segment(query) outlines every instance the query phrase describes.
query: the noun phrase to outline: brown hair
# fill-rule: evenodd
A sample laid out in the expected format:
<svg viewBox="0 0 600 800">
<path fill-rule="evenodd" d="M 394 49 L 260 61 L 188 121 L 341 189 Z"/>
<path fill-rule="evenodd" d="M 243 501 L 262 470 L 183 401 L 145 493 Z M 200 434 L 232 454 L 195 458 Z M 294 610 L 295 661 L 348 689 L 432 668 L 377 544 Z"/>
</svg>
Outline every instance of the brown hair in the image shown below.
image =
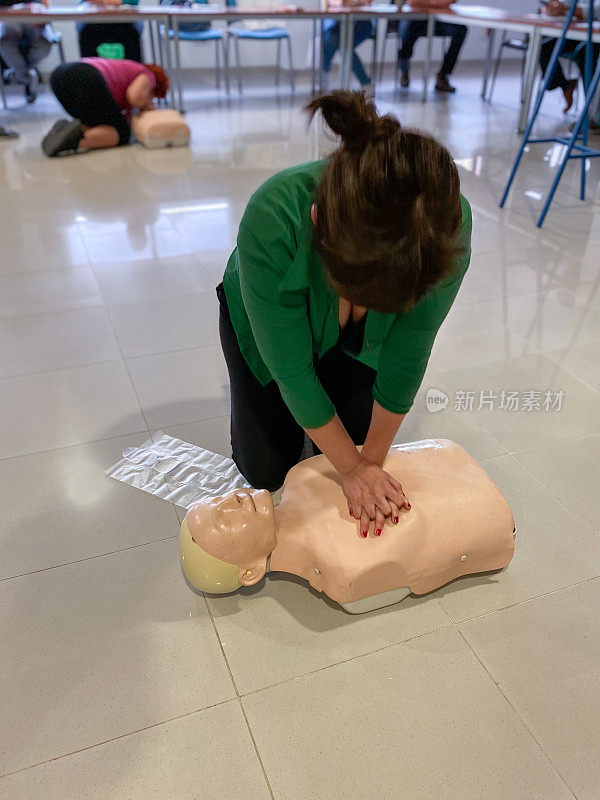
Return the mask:
<svg viewBox="0 0 600 800">
<path fill-rule="evenodd" d="M 169 87 L 169 80 L 162 67 L 155 64 L 144 64 L 145 67 L 154 74 L 155 82 L 154 96 L 158 98 L 165 98 Z"/>
<path fill-rule="evenodd" d="M 332 287 L 339 295 L 352 302 L 381 312 L 398 313 L 415 304 L 433 286 L 453 271 L 457 255 L 462 251 L 455 238 L 461 221 L 460 190 L 458 172 L 449 152 L 429 134 L 416 130 L 402 128 L 398 120 L 391 115 L 379 116 L 373 102 L 365 98 L 364 93 L 340 90 L 314 100 L 306 108 L 312 118 L 319 109 L 325 121 L 334 133 L 341 137 L 341 144 L 329 157 L 315 196 L 316 207 L 315 244 L 323 260 Z"/>
</svg>

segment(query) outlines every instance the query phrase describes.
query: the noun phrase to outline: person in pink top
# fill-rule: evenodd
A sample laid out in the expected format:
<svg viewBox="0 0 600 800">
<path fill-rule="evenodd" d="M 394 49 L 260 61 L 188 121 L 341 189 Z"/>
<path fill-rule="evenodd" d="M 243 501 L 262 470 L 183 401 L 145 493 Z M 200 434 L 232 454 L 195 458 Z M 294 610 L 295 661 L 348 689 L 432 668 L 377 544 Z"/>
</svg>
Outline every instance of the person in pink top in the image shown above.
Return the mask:
<svg viewBox="0 0 600 800">
<path fill-rule="evenodd" d="M 42 149 L 47 156 L 56 157 L 127 144 L 131 137 L 130 118 L 136 112 L 153 108 L 155 98 L 165 98 L 169 83 L 168 79 L 162 68 L 153 64 L 142 64 L 135 61 L 98 58 L 84 58 L 79 61 L 62 65 L 55 69 L 50 78 L 51 87 L 58 101 L 74 119 L 60 119 L 42 140 Z"/>
</svg>

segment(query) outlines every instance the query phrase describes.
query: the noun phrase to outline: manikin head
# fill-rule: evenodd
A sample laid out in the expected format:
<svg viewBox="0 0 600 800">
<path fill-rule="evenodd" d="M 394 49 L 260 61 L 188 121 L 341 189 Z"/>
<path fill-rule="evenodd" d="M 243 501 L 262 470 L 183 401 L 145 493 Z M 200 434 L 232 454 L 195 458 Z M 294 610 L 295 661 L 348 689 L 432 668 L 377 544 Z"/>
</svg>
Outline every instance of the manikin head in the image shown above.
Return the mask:
<svg viewBox="0 0 600 800">
<path fill-rule="evenodd" d="M 183 569 L 190 583 L 198 589 L 212 593 L 226 593 L 235 591 L 242 585 L 249 586 L 258 583 L 265 575 L 267 560 L 276 545 L 273 501 L 267 490 L 248 489 L 232 491 L 220 497 L 208 498 L 196 504 L 188 511 L 180 531 L 180 547 Z"/>
</svg>

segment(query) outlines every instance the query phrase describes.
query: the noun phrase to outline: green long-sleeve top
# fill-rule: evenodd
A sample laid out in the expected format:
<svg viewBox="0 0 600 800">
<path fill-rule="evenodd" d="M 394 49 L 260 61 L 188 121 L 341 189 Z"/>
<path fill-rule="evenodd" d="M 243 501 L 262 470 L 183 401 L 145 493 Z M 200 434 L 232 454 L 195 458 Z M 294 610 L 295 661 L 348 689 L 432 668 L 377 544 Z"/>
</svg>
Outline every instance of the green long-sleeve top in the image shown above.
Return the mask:
<svg viewBox="0 0 600 800">
<path fill-rule="evenodd" d="M 236 248 L 228 261 L 223 282 L 232 322 L 241 351 L 250 369 L 263 386 L 275 379 L 284 400 L 297 422 L 304 428 L 318 428 L 333 419 L 335 408 L 319 381 L 314 368 L 314 355 L 320 357 L 337 344 L 339 337 L 339 298 L 328 284 L 323 263 L 313 243 L 313 229 L 310 212 L 318 183 L 326 162 L 317 160 L 287 169 L 269 178 L 251 197 L 240 225 Z M 394 413 L 403 414 L 409 410 L 423 378 L 435 337 L 455 298 L 470 261 L 471 213 L 469 203 L 461 196 L 462 221 L 458 237 L 464 250 L 458 258 L 454 273 L 431 290 L 407 312 L 396 315 L 368 310 L 362 348 L 354 357 L 377 371 L 372 396 L 382 407 Z"/>
</svg>

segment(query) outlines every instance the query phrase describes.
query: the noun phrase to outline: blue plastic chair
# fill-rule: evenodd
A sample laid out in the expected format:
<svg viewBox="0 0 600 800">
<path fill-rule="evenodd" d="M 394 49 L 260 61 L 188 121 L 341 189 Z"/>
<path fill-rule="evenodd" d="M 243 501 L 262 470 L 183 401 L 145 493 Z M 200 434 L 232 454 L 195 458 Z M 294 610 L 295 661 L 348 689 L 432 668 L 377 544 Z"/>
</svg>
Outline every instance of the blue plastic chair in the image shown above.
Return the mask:
<svg viewBox="0 0 600 800">
<path fill-rule="evenodd" d="M 242 92 L 242 75 L 239 42 L 241 40 L 264 42 L 269 41 L 277 41 L 275 85 L 279 86 L 281 67 L 281 45 L 283 40 L 287 41 L 288 63 L 288 68 L 291 90 L 295 92 L 295 83 L 290 35 L 288 29 L 277 27 L 254 30 L 240 27 L 234 22 L 228 26 L 228 40 L 233 39 L 234 43 L 238 89 L 241 96 Z M 227 7 L 236 7 L 235 0 L 227 0 Z"/>
<path fill-rule="evenodd" d="M 180 41 L 201 42 L 215 42 L 215 59 L 216 87 L 220 89 L 220 75 L 221 71 L 220 58 L 220 51 L 222 48 L 225 77 L 225 86 L 227 94 L 230 89 L 228 55 L 228 50 L 225 38 L 221 30 L 213 28 L 200 31 L 194 31 L 178 30 L 178 38 Z M 170 39 L 174 39 L 174 31 L 171 29 L 168 34 Z M 164 29 L 162 33 L 164 36 Z"/>
<path fill-rule="evenodd" d="M 225 37 L 223 31 L 212 27 L 211 20 L 198 20 L 194 21 L 183 21 L 178 23 L 178 37 L 179 41 L 202 42 L 215 42 L 216 87 L 220 89 L 220 51 L 222 48 L 224 61 L 226 90 L 229 95 L 229 83 L 228 50 Z M 164 0 L 160 0 L 160 6 L 187 7 L 192 7 L 196 5 L 206 5 L 209 0 Z M 165 37 L 165 26 L 160 24 L 159 29 L 161 37 Z M 168 32 L 169 39 L 174 39 L 174 32 L 171 28 Z"/>
</svg>

